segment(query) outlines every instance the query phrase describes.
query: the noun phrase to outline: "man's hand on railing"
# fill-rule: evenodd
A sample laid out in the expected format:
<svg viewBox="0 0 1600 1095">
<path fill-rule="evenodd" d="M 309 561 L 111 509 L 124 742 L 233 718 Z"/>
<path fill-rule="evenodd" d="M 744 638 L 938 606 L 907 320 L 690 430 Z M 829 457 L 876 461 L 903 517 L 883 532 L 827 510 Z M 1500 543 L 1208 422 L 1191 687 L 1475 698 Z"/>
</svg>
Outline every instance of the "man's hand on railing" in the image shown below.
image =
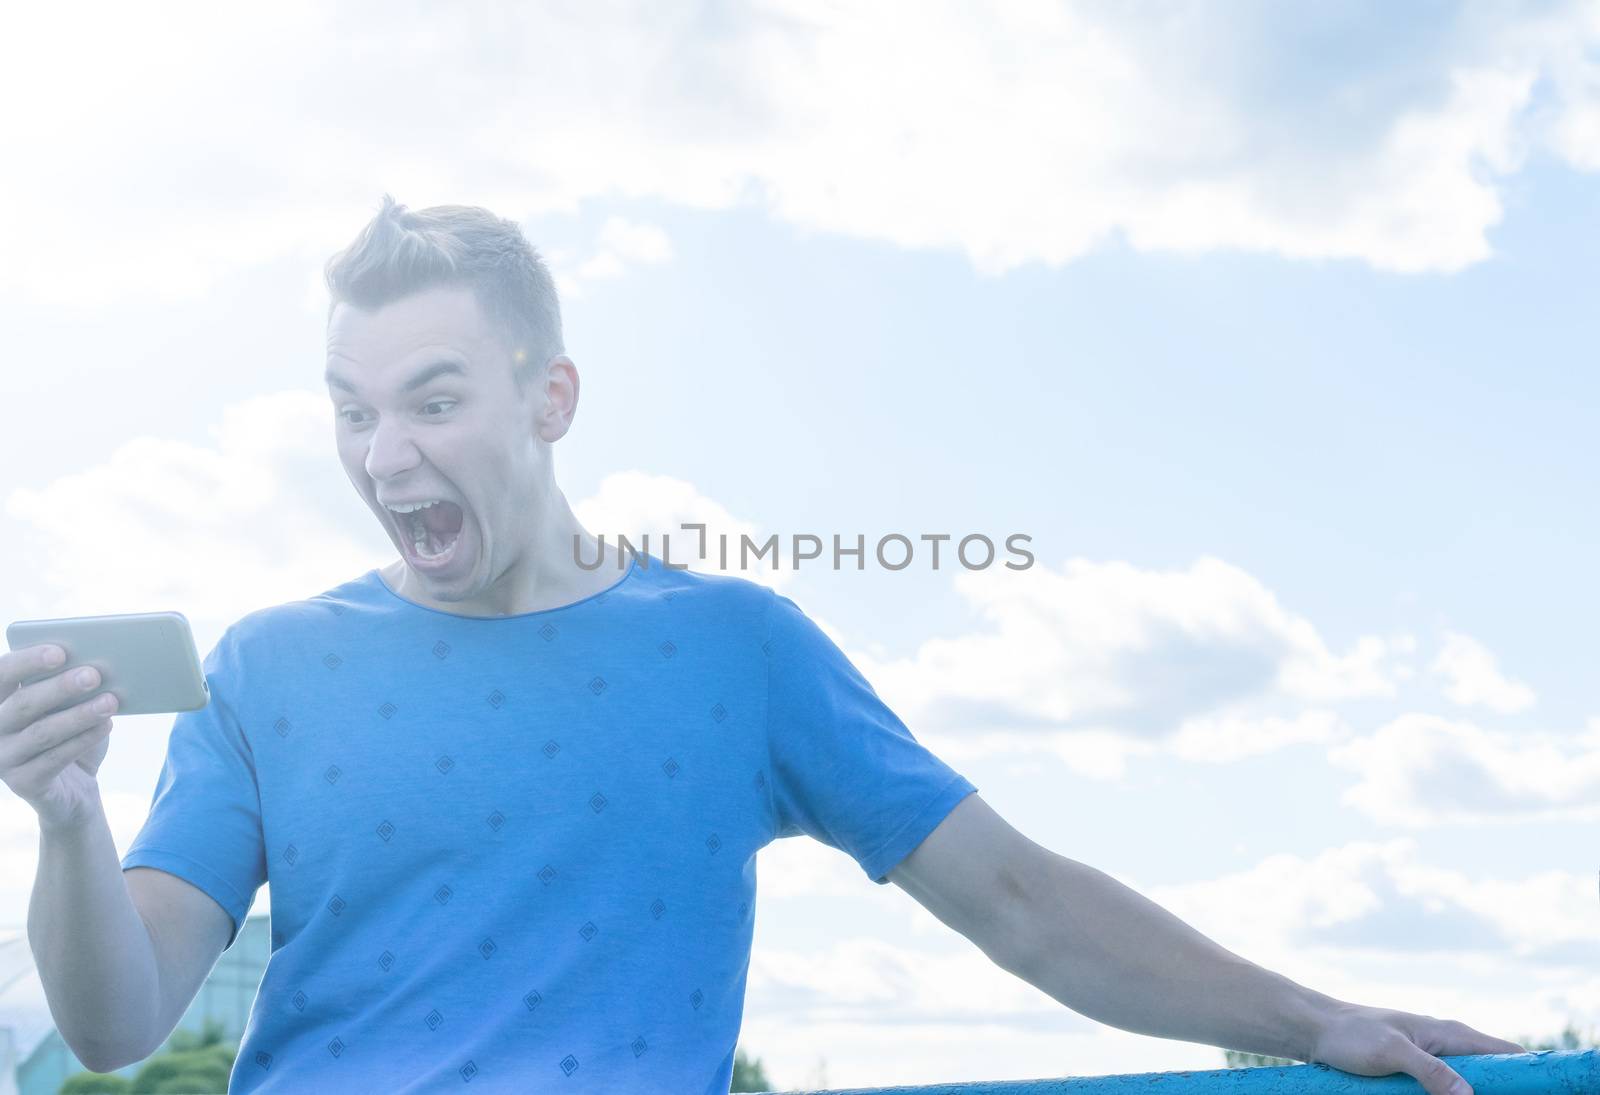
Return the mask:
<svg viewBox="0 0 1600 1095">
<path fill-rule="evenodd" d="M 1466 1095 L 1471 1087 L 1439 1057 L 1480 1054 L 1513 1054 L 1526 1052 L 1523 1046 L 1484 1034 L 1462 1023 L 1385 1009 L 1345 1004 L 1331 1010 L 1312 1046 L 1310 1059 L 1357 1075 L 1382 1076 L 1402 1071 L 1416 1079 L 1430 1095 Z"/>
<path fill-rule="evenodd" d="M 1472 1089 L 1439 1055 L 1523 1054 L 1522 1046 L 1480 1033 L 1462 1023 L 1351 1004 L 1308 988 L 1229 951 L 1150 900 L 1101 871 L 1038 846 L 1008 824 L 973 792 L 888 876 L 941 920 L 971 940 L 994 962 L 1079 1013 L 1120 1029 L 1260 1054 L 1314 1062 L 1359 1075 L 1409 1074 L 1431 1095 L 1466 1095 Z"/>
</svg>

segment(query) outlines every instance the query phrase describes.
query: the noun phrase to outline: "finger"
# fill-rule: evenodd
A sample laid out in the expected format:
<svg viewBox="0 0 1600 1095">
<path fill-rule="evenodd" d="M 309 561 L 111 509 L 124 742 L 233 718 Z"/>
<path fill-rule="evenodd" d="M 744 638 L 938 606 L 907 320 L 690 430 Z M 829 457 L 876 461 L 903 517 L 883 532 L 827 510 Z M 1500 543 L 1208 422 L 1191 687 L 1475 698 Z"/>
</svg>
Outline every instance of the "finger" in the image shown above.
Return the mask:
<svg viewBox="0 0 1600 1095">
<path fill-rule="evenodd" d="M 79 666 L 68 672 L 57 673 L 48 678 L 23 686 L 0 702 L 0 734 L 11 734 L 22 730 L 34 722 L 68 704 L 75 702 L 101 683 L 100 671 L 91 666 Z"/>
<path fill-rule="evenodd" d="M 1477 1044 L 1485 1048 L 1470 1049 L 1463 1051 L 1452 1051 L 1452 1053 L 1460 1052 L 1471 1053 L 1502 1054 L 1523 1054 L 1529 1052 L 1524 1045 L 1485 1035 L 1479 1035 Z"/>
<path fill-rule="evenodd" d="M 26 764 L 38 755 L 92 726 L 114 713 L 117 707 L 117 697 L 112 693 L 106 692 L 32 722 L 17 733 L 0 737 L 0 770 L 9 773 L 12 769 Z"/>
<path fill-rule="evenodd" d="M 65 660 L 65 652 L 58 646 L 51 644 L 36 644 L 0 654 L 0 694 L 8 695 L 18 687 L 22 680 L 61 666 Z"/>
<path fill-rule="evenodd" d="M 1488 1035 L 1463 1023 L 1451 1020 L 1443 1024 L 1444 1030 L 1426 1044 L 1428 1049 L 1442 1056 L 1478 1054 L 1522 1054 L 1528 1052 L 1523 1045 Z"/>
<path fill-rule="evenodd" d="M 1399 1059 L 1396 1063 L 1400 1070 L 1412 1076 L 1431 1095 L 1471 1095 L 1472 1090 L 1465 1080 L 1441 1059 L 1421 1049 L 1409 1040 L 1396 1043 L 1396 1049 Z"/>
<path fill-rule="evenodd" d="M 18 796 L 26 800 L 36 799 L 66 767 L 109 735 L 113 727 L 113 719 L 105 718 L 100 721 L 39 754 L 8 774 L 7 782 Z"/>
</svg>

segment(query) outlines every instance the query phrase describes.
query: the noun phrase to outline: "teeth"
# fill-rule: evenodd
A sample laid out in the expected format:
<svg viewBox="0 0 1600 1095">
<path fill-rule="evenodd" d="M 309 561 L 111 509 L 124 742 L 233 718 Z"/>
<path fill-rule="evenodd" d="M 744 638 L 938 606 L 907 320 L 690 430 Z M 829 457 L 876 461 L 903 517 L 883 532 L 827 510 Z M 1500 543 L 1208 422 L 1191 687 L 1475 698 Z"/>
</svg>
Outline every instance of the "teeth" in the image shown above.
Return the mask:
<svg viewBox="0 0 1600 1095">
<path fill-rule="evenodd" d="M 424 502 L 416 503 L 394 504 L 387 507 L 394 512 L 399 513 L 406 514 L 418 511 L 429 507 L 438 504 L 440 500 L 430 500 Z"/>
<path fill-rule="evenodd" d="M 418 541 L 415 546 L 419 556 L 425 559 L 433 559 L 442 556 L 445 552 L 432 553 L 427 551 L 422 541 Z"/>
<path fill-rule="evenodd" d="M 451 547 L 447 547 L 438 552 L 431 552 L 426 549 L 426 533 L 420 533 L 414 541 L 414 546 L 419 556 L 424 559 L 434 559 L 441 558 L 449 553 Z M 452 539 L 452 547 L 454 542 Z"/>
<path fill-rule="evenodd" d="M 429 534 L 422 518 L 410 515 L 437 503 L 428 502 L 402 509 L 396 506 L 388 507 L 396 512 L 407 515 L 401 524 L 410 526 L 414 549 L 419 557 L 425 559 L 438 559 L 449 553 L 450 547 L 438 552 L 430 552 L 427 548 Z"/>
<path fill-rule="evenodd" d="M 435 499 L 414 503 L 405 503 L 385 504 L 386 508 L 405 519 L 397 523 L 403 528 L 409 526 L 414 546 L 419 557 L 426 559 L 437 559 L 448 553 L 449 549 L 436 553 L 427 552 L 428 533 L 422 518 L 418 514 L 422 511 L 440 503 L 441 500 Z"/>
</svg>

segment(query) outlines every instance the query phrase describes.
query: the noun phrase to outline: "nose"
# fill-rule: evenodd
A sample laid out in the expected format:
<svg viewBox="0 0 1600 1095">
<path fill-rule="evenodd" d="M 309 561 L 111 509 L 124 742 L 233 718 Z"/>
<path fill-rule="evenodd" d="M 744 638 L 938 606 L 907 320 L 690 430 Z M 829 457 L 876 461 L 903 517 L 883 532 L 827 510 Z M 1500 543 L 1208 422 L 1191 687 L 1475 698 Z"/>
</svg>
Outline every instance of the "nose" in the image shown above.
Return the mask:
<svg viewBox="0 0 1600 1095">
<path fill-rule="evenodd" d="M 380 420 L 373 429 L 365 463 L 367 474 L 375 481 L 382 482 L 405 472 L 420 463 L 420 454 L 407 432 L 399 425 Z"/>
</svg>

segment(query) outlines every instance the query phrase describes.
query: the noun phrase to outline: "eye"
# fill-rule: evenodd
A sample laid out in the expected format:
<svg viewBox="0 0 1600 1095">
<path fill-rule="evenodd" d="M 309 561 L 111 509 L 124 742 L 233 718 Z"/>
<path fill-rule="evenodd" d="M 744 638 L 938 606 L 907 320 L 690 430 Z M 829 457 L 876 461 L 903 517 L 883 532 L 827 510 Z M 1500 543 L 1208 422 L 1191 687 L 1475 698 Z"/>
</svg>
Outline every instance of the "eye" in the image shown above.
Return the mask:
<svg viewBox="0 0 1600 1095">
<path fill-rule="evenodd" d="M 440 400 L 436 401 L 431 401 L 423 405 L 424 417 L 440 417 L 444 412 L 443 411 L 431 414 L 426 413 L 428 408 L 433 407 L 453 407 L 457 401 L 453 400 Z"/>
<path fill-rule="evenodd" d="M 361 422 L 351 418 L 350 415 L 361 415 L 362 412 L 354 409 L 345 409 L 338 412 L 338 416 L 342 418 L 352 426 L 361 424 Z"/>
</svg>

